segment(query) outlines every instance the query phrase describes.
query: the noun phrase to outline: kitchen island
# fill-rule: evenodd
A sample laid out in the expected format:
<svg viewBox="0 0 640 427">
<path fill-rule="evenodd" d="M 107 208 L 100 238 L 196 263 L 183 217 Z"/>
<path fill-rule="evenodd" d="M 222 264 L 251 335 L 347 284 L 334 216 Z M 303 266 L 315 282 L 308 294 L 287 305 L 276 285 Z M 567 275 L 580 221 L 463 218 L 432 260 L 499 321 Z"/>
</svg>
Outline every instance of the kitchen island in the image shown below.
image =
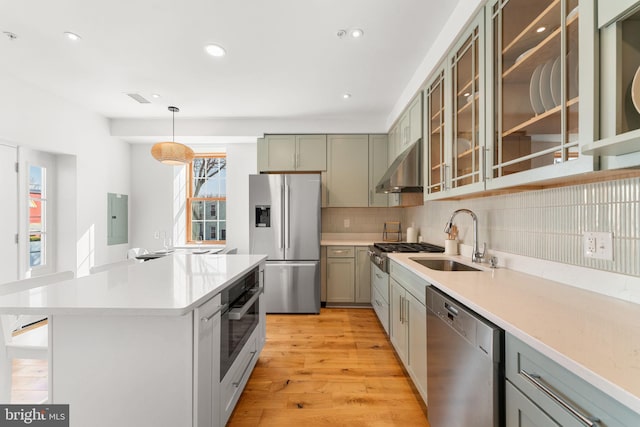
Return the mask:
<svg viewBox="0 0 640 427">
<path fill-rule="evenodd" d="M 251 372 L 264 343 L 265 323 L 263 298 L 259 298 L 259 323 L 227 372 L 229 385 L 220 376 L 220 294 L 239 280 L 259 268 L 259 282 L 262 287 L 265 256 L 258 255 L 193 255 L 176 253 L 171 256 L 0 297 L 0 314 L 43 314 L 49 317 L 49 403 L 70 404 L 71 426 L 188 426 L 203 425 L 203 420 L 211 425 L 222 425 L 230 413 Z"/>
</svg>

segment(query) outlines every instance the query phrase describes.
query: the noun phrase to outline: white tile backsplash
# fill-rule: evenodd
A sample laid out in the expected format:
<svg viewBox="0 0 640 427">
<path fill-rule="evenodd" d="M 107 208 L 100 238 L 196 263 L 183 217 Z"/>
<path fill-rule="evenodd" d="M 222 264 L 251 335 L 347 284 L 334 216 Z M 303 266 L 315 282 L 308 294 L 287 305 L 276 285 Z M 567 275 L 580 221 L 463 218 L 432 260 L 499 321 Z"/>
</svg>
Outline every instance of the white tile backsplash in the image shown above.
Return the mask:
<svg viewBox="0 0 640 427">
<path fill-rule="evenodd" d="M 470 209 L 478 215 L 480 244 L 485 241 L 491 250 L 533 258 L 626 275 L 640 277 L 640 177 L 620 180 L 541 190 L 459 201 L 442 201 L 428 202 L 424 206 L 404 209 L 402 220 L 404 224 L 415 223 L 425 241 L 441 244 L 445 237 L 443 226 L 454 210 L 462 207 Z M 586 231 L 612 232 L 614 239 L 614 261 L 590 259 L 584 256 L 582 234 Z M 454 220 L 460 231 L 459 240 L 468 245 L 472 244 L 472 222 L 470 216 L 460 213 Z"/>
</svg>

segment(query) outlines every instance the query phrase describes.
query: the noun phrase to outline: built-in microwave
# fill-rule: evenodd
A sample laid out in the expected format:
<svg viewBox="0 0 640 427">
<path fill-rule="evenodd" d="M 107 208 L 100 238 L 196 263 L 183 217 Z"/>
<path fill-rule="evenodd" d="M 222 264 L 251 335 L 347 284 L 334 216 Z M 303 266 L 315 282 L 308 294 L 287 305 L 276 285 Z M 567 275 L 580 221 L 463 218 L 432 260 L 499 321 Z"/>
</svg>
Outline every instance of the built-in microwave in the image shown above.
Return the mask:
<svg viewBox="0 0 640 427">
<path fill-rule="evenodd" d="M 238 280 L 228 288 L 221 292 L 221 303 L 224 307 L 221 313 L 220 354 L 220 379 L 223 379 L 237 357 L 259 323 L 259 298 L 262 291 L 259 278 L 259 269 L 255 268 Z"/>
</svg>

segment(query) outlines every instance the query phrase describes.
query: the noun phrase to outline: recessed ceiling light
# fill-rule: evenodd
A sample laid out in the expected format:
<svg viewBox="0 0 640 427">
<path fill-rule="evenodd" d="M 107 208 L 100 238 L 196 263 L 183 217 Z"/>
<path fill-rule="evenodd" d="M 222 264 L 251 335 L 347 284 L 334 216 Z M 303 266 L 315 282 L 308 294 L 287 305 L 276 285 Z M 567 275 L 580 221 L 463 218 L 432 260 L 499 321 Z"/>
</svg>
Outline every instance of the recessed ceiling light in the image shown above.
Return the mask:
<svg viewBox="0 0 640 427">
<path fill-rule="evenodd" d="M 361 29 L 352 29 L 350 32 L 351 37 L 355 38 L 359 38 L 363 36 L 364 34 L 363 30 Z"/>
<path fill-rule="evenodd" d="M 66 36 L 69 40 L 76 41 L 80 40 L 81 38 L 80 36 L 72 32 L 64 32 L 65 38 Z"/>
<path fill-rule="evenodd" d="M 536 29 L 537 34 L 538 33 L 541 33 L 545 31 L 546 31 L 546 27 L 542 26 Z"/>
<path fill-rule="evenodd" d="M 4 31 L 3 34 L 9 38 L 10 40 L 14 40 L 18 38 L 18 36 L 14 33 L 8 31 Z"/>
<path fill-rule="evenodd" d="M 224 48 L 218 45 L 214 44 L 210 44 L 205 46 L 205 48 L 206 52 L 212 56 L 217 57 L 222 57 L 226 55 L 226 52 Z"/>
<path fill-rule="evenodd" d="M 351 98 L 352 95 L 349 93 L 344 93 L 343 95 L 343 99 L 347 99 Z"/>
<path fill-rule="evenodd" d="M 151 96 L 153 97 L 151 98 L 158 99 L 162 97 L 159 94 L 155 93 L 154 92 Z"/>
</svg>

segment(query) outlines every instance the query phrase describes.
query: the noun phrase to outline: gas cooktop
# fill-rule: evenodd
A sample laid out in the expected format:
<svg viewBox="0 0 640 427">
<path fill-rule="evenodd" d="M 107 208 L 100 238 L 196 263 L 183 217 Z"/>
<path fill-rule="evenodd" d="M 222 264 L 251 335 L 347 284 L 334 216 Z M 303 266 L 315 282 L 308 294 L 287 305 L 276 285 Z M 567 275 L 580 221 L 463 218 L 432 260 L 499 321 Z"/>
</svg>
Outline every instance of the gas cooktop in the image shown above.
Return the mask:
<svg viewBox="0 0 640 427">
<path fill-rule="evenodd" d="M 444 247 L 427 243 L 414 243 L 400 242 L 394 243 L 386 242 L 374 243 L 375 248 L 384 253 L 393 252 L 434 252 L 432 253 L 444 252 Z"/>
</svg>

